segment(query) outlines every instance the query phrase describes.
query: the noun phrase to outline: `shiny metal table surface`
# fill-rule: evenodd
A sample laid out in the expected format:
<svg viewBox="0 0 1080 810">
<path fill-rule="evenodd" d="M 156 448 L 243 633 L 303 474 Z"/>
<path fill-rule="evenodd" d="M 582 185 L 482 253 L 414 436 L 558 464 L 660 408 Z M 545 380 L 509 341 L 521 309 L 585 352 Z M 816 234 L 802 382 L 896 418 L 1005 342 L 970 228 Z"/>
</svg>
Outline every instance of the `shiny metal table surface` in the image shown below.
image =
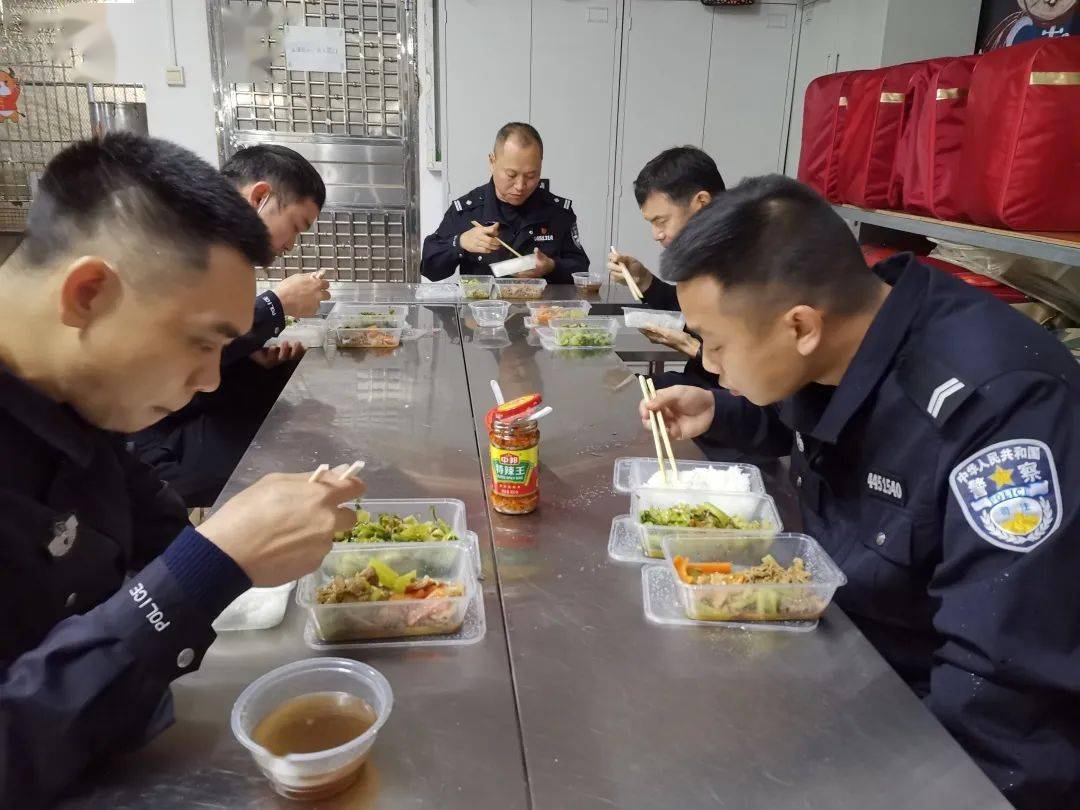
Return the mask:
<svg viewBox="0 0 1080 810">
<path fill-rule="evenodd" d="M 369 497 L 459 498 L 465 502 L 469 527 L 481 536 L 487 633 L 483 640 L 470 646 L 424 647 L 333 653 L 364 660 L 386 675 L 394 691 L 394 709 L 357 784 L 341 796 L 311 806 L 322 808 L 527 808 L 526 782 L 483 491 L 455 307 L 415 307 L 410 321 L 433 332 L 393 350 L 308 352 L 233 475 L 220 502 L 268 472 L 314 469 L 318 464 L 365 458 Z M 291 601 L 284 624 L 272 630 L 220 634 L 198 671 L 174 683 L 176 724 L 141 752 L 111 762 L 70 806 L 92 808 L 253 808 L 305 806 L 277 798 L 247 752 L 233 739 L 228 720 L 234 700 L 251 681 L 277 666 L 316 654 L 301 640 L 305 616 Z"/>
<path fill-rule="evenodd" d="M 655 626 L 643 616 L 639 567 L 609 562 L 606 547 L 611 518 L 628 510 L 628 498 L 611 492 L 612 464 L 619 455 L 651 455 L 652 443 L 636 421 L 637 386 L 616 353 L 550 352 L 529 344 L 518 307 L 501 336 L 475 331 L 464 311 L 451 306 L 417 306 L 410 320 L 428 333 L 393 350 L 308 352 L 232 478 L 223 499 L 270 471 L 302 469 L 364 457 L 370 497 L 456 497 L 466 502 L 469 525 L 482 539 L 487 636 L 476 646 L 349 651 L 386 674 L 395 691 L 395 708 L 356 787 L 319 807 L 583 810 L 590 808 L 1007 808 L 1003 798 L 839 610 L 832 608 L 814 633 L 789 634 Z M 274 630 L 220 635 L 199 671 L 174 683 L 177 724 L 146 748 L 103 767 L 68 806 L 82 808 L 295 807 L 276 796 L 228 729 L 229 710 L 244 685 L 276 666 L 315 654 L 302 642 L 303 615 L 292 603 L 284 623 Z M 557 410 L 542 423 L 541 508 L 532 516 L 508 517 L 488 512 L 483 415 L 491 407 L 490 378 L 498 378 L 507 397 L 539 389 Z M 785 520 L 792 518 L 790 493 L 772 478 L 766 483 L 780 498 Z M 700 455 L 690 443 L 676 450 L 684 458 Z"/>
<path fill-rule="evenodd" d="M 532 516 L 491 516 L 532 805 L 547 810 L 598 808 L 889 808 L 1008 808 L 1003 797 L 845 616 L 833 607 L 815 632 L 799 634 L 653 625 L 643 615 L 640 566 L 613 563 L 605 553 L 611 519 L 629 510 L 629 498 L 610 489 L 615 458 L 653 455 L 652 442 L 637 420 L 638 385 L 620 386 L 627 370 L 613 353 L 551 353 L 527 344 L 519 315 L 507 324 L 511 345 L 495 350 L 477 344 L 464 326 L 463 345 L 479 435 L 483 436 L 482 414 L 493 404 L 487 380 L 497 378 L 507 398 L 538 390 L 556 411 L 541 423 L 541 506 Z M 701 457 L 691 443 L 675 450 L 682 457 Z M 766 482 L 771 492 L 782 486 L 775 479 Z"/>
<path fill-rule="evenodd" d="M 439 298 L 431 289 L 425 290 L 431 284 L 334 281 L 330 281 L 331 301 L 380 304 L 403 303 L 429 303 L 433 304 L 468 303 Z M 635 303 L 627 288 L 623 285 L 605 281 L 598 293 L 579 293 L 574 284 L 547 284 L 542 297 L 546 300 L 558 300 L 581 299 L 596 304 L 631 305 Z M 264 280 L 257 281 L 257 290 L 261 292 L 274 287 L 280 280 Z"/>
</svg>

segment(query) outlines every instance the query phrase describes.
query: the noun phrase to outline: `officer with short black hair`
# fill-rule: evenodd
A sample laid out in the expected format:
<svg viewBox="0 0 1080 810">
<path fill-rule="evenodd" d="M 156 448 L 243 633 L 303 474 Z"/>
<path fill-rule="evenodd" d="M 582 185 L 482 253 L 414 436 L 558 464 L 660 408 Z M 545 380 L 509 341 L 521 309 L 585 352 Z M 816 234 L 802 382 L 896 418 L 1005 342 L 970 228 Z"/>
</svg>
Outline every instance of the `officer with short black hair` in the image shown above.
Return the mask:
<svg viewBox="0 0 1080 810">
<path fill-rule="evenodd" d="M 848 227 L 821 197 L 792 179 L 775 176 L 749 179 L 694 216 L 662 256 L 662 272 L 675 283 L 687 324 L 702 338 L 704 363 L 735 396 L 684 386 L 662 390 L 643 410 L 661 411 L 673 439 L 705 435 L 749 452 L 791 455 L 791 479 L 798 491 L 805 530 L 820 542 L 849 578 L 836 601 L 1018 809 L 1080 807 L 1080 406 L 1080 367 L 1054 336 L 992 297 L 904 254 L 868 270 Z"/>
<path fill-rule="evenodd" d="M 523 255 L 534 254 L 537 260 L 536 269 L 520 273 L 517 277 L 546 278 L 551 283 L 573 284 L 572 273 L 588 271 L 590 261 L 580 243 L 576 216 L 570 199 L 552 194 L 541 176 L 543 144 L 537 129 L 528 124 L 513 121 L 499 129 L 489 160 L 492 175 L 488 183 L 455 200 L 447 210 L 438 229 L 423 241 L 421 275 L 433 281 L 449 278 L 458 270 L 464 274 L 491 274 L 490 265 L 515 257 L 499 243 L 504 242 Z"/>
</svg>

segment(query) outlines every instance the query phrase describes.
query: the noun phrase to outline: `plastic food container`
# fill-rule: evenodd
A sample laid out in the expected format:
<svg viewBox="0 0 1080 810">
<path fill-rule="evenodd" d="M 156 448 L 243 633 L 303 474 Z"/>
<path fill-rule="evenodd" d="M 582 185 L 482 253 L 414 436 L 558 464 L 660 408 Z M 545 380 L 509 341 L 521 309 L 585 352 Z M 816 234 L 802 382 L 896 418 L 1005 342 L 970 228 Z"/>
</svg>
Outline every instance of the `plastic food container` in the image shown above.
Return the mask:
<svg viewBox="0 0 1080 810">
<path fill-rule="evenodd" d="M 580 300 L 551 300 L 553 301 L 528 302 L 531 322 L 527 326 L 548 326 L 551 320 L 558 318 L 569 318 L 580 319 L 588 316 L 591 309 L 591 302 Z"/>
<path fill-rule="evenodd" d="M 464 539 L 467 531 L 465 505 L 460 499 L 367 499 L 357 502 L 350 502 L 345 506 L 354 510 L 361 509 L 368 512 L 374 521 L 384 514 L 394 514 L 404 517 L 415 514 L 422 521 L 432 520 L 433 516 L 448 523 L 459 539 Z M 344 547 L 351 548 L 366 547 L 355 543 L 336 543 L 334 547 Z"/>
<path fill-rule="evenodd" d="M 312 626 L 317 640 L 327 642 L 449 634 L 460 629 L 475 586 L 475 579 L 467 547 L 463 543 L 443 541 L 427 543 L 385 543 L 378 546 L 336 547 L 326 556 L 319 570 L 300 579 L 296 595 L 297 603 L 310 613 Z M 415 569 L 418 575 L 461 584 L 465 588 L 461 596 L 406 599 L 391 601 L 318 604 L 315 590 L 338 575 L 348 576 L 363 570 L 372 559 L 380 559 L 401 575 Z"/>
<path fill-rule="evenodd" d="M 515 278 L 509 279 L 497 278 L 494 283 L 498 298 L 508 300 L 541 299 L 548 282 L 544 279 L 519 279 Z"/>
<path fill-rule="evenodd" d="M 618 492 L 628 493 L 640 487 L 644 487 L 651 477 L 660 470 L 656 457 L 625 457 L 617 459 L 614 466 L 613 487 Z M 695 469 L 738 470 L 749 478 L 751 492 L 764 494 L 766 492 L 760 468 L 749 464 L 697 461 L 676 461 L 676 469 L 681 474 Z M 665 467 L 670 474 L 670 466 Z"/>
<path fill-rule="evenodd" d="M 513 276 L 519 273 L 530 271 L 536 268 L 537 260 L 535 254 L 530 254 L 494 263 L 490 265 L 490 270 L 495 277 L 502 277 Z"/>
<path fill-rule="evenodd" d="M 743 533 L 712 534 L 705 536 L 672 535 L 664 538 L 662 545 L 665 558 L 674 570 L 674 557 L 680 556 L 695 562 L 730 562 L 735 571 L 759 565 L 765 555 L 771 555 L 781 566 L 789 567 L 796 557 L 801 558 L 812 579 L 807 583 L 783 584 L 760 583 L 687 585 L 675 573 L 676 587 L 687 617 L 699 621 L 749 622 L 812 621 L 820 617 L 831 601 L 836 589 L 846 583 L 847 578 L 816 541 L 806 534 L 784 533 L 767 538 Z"/>
<path fill-rule="evenodd" d="M 337 346 L 341 348 L 394 348 L 399 346 L 404 327 L 384 328 L 379 327 L 359 328 L 338 327 L 335 331 Z"/>
<path fill-rule="evenodd" d="M 406 325 L 408 307 L 401 305 L 393 305 L 389 306 L 357 303 L 338 303 L 329 319 L 338 327 L 355 328 L 396 328 Z"/>
<path fill-rule="evenodd" d="M 601 290 L 602 279 L 592 275 L 588 272 L 580 272 L 572 274 L 575 286 L 579 292 L 590 293 L 597 293 Z"/>
<path fill-rule="evenodd" d="M 250 684 L 236 700 L 231 715 L 231 726 L 234 736 L 251 754 L 257 765 L 280 795 L 293 799 L 322 799 L 345 789 L 353 782 L 393 707 L 393 692 L 386 678 L 374 668 L 356 661 L 339 658 L 313 658 L 295 662 L 275 669 Z M 318 692 L 342 692 L 359 697 L 368 703 L 376 713 L 375 723 L 361 735 L 338 747 L 312 753 L 275 756 L 252 739 L 251 735 L 261 720 L 285 701 Z"/>
<path fill-rule="evenodd" d="M 461 286 L 456 280 L 446 282 L 439 282 L 421 283 L 416 286 L 415 297 L 417 301 L 451 302 L 459 300 L 461 296 Z"/>
<path fill-rule="evenodd" d="M 553 331 L 556 345 L 560 347 L 613 347 L 618 329 L 618 321 L 612 317 L 592 316 L 581 318 L 558 318 L 550 320 L 550 325 Z"/>
<path fill-rule="evenodd" d="M 477 301 L 469 304 L 469 310 L 478 327 L 485 328 L 497 328 L 503 326 L 507 318 L 510 306 L 508 301 Z"/>
<path fill-rule="evenodd" d="M 306 348 L 322 348 L 326 343 L 328 329 L 326 321 L 321 318 L 309 318 L 305 319 L 299 319 L 294 323 L 285 327 L 280 334 L 266 343 L 268 346 L 277 345 L 285 341 L 298 341 Z"/>
<path fill-rule="evenodd" d="M 460 286 L 462 294 L 462 298 L 467 301 L 484 300 L 491 298 L 494 281 L 493 277 L 488 275 L 460 275 Z"/>
<path fill-rule="evenodd" d="M 639 328 L 654 327 L 678 331 L 682 331 L 685 324 L 685 318 L 681 312 L 647 309 L 628 307 L 623 307 L 625 325 L 630 328 Z"/>
<path fill-rule="evenodd" d="M 648 557 L 659 558 L 663 556 L 662 542 L 665 538 L 680 535 L 690 537 L 714 534 L 754 535 L 770 537 L 782 531 L 782 522 L 773 499 L 769 496 L 758 493 L 725 493 L 696 490 L 638 487 L 631 496 L 631 513 L 637 525 L 641 539 L 643 552 Z M 750 521 L 761 521 L 761 529 L 721 529 L 643 524 L 640 519 L 641 512 L 650 508 L 667 508 L 680 504 L 700 505 L 705 503 L 713 504 L 730 516 Z"/>
<path fill-rule="evenodd" d="M 214 621 L 212 627 L 217 632 L 267 629 L 275 627 L 284 619 L 290 593 L 296 581 L 276 587 L 264 588 L 250 588 L 230 603 Z"/>
</svg>

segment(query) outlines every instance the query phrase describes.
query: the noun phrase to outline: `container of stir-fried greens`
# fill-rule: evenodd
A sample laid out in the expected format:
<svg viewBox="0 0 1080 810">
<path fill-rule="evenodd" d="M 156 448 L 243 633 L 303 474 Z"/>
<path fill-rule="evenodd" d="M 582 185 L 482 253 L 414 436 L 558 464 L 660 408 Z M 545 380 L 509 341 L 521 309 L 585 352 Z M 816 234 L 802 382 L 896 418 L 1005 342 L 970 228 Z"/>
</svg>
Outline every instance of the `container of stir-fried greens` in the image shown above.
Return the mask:
<svg viewBox="0 0 1080 810">
<path fill-rule="evenodd" d="M 357 522 L 351 531 L 335 537 L 335 543 L 435 542 L 440 541 L 464 540 L 466 533 L 465 507 L 462 501 L 455 499 L 372 499 L 349 505 L 357 511 Z"/>
<path fill-rule="evenodd" d="M 654 558 L 663 558 L 662 541 L 675 534 L 705 536 L 711 533 L 720 532 L 770 536 L 782 531 L 783 526 L 775 502 L 770 496 L 759 493 L 727 493 L 685 489 L 640 487 L 633 492 L 631 500 L 631 513 L 638 528 L 644 555 Z"/>
</svg>

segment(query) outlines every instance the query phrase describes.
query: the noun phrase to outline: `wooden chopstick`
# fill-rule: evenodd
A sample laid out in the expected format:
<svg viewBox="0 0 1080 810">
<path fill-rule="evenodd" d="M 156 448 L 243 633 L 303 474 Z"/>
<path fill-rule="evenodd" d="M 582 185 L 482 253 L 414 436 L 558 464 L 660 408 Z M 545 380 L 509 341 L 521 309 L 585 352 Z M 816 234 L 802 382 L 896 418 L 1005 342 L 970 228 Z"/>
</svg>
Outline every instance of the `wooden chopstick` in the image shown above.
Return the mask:
<svg viewBox="0 0 1080 810">
<path fill-rule="evenodd" d="M 668 484 L 668 480 L 663 461 L 663 454 L 656 413 L 649 411 L 650 425 L 652 433 L 662 481 L 665 486 Z M 644 402 L 648 403 L 649 399 L 649 394 L 644 377 L 638 376 Z"/>
<path fill-rule="evenodd" d="M 643 294 L 625 265 L 620 262 L 614 262 L 619 267 L 624 279 L 631 294 L 635 299 L 639 303 L 643 301 Z M 618 253 L 614 245 L 610 245 L 610 253 L 618 257 Z"/>
<path fill-rule="evenodd" d="M 495 237 L 498 242 L 506 249 L 512 253 L 515 257 L 522 258 L 522 254 L 517 251 L 512 247 L 499 238 Z M 477 221 L 474 220 L 470 223 L 476 227 L 482 228 L 486 227 Z"/>
<path fill-rule="evenodd" d="M 346 480 L 365 467 L 365 462 L 361 460 L 357 460 L 352 463 L 341 475 L 339 480 Z"/>
<path fill-rule="evenodd" d="M 314 483 L 318 482 L 322 475 L 330 469 L 329 465 L 324 463 L 319 465 L 317 469 L 313 472 L 309 478 L 309 483 Z"/>
<path fill-rule="evenodd" d="M 668 454 L 674 483 L 678 484 L 679 480 L 678 470 L 676 460 L 672 448 L 668 431 L 663 414 L 658 411 L 655 414 L 660 428 L 664 446 Z M 656 390 L 653 382 L 650 377 L 646 379 L 650 399 L 655 398 L 656 394 Z"/>
</svg>

